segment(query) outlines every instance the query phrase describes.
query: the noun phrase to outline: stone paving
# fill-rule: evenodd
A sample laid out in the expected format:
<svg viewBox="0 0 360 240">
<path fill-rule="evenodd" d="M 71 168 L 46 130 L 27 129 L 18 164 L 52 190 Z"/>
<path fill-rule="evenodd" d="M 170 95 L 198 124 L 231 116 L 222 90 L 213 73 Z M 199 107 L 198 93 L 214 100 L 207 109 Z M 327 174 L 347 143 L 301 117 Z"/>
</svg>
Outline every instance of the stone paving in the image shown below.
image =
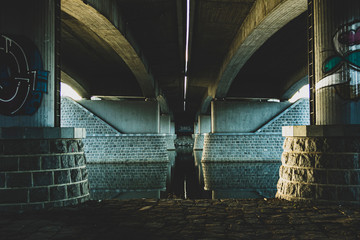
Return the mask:
<svg viewBox="0 0 360 240">
<path fill-rule="evenodd" d="M 118 200 L 90 201 L 76 207 L 70 207 L 43 211 L 19 213 L 0 213 L 0 239 L 4 240 L 19 239 L 34 239 L 38 240 L 47 239 L 197 239 L 360 239 L 360 207 L 356 206 L 324 205 L 304 203 L 295 203 L 277 199 L 223 200 L 187 200 L 165 199 L 157 200 L 146 199 L 120 201 Z"/>
</svg>

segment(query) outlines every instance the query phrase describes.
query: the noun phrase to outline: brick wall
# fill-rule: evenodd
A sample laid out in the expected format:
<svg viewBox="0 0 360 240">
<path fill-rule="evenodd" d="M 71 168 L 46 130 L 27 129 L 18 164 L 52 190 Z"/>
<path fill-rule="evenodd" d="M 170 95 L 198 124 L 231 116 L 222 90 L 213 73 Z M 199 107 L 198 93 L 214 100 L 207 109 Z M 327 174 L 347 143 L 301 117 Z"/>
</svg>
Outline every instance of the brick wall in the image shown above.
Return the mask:
<svg viewBox="0 0 360 240">
<path fill-rule="evenodd" d="M 264 132 L 268 132 L 277 133 L 281 134 L 282 130 L 282 126 L 291 126 L 304 125 L 308 125 L 310 124 L 309 113 L 309 103 L 308 99 L 299 99 L 298 101 L 294 103 L 288 108 L 256 131 L 257 133 Z"/>
<path fill-rule="evenodd" d="M 63 97 L 61 99 L 61 127 L 79 127 L 86 128 L 86 132 L 87 136 L 103 136 L 107 134 L 110 135 L 118 135 L 122 134 L 110 126 L 105 122 L 95 115 L 83 107 L 69 98 Z"/>
<path fill-rule="evenodd" d="M 309 111 L 307 99 L 301 99 L 253 133 L 235 133 L 221 134 L 223 133 L 206 134 L 204 139 L 202 159 L 202 163 L 205 187 L 207 190 L 234 189 L 254 189 L 260 192 L 269 192 L 274 195 L 276 191 L 276 186 L 279 176 L 279 168 L 281 165 L 281 155 L 283 151 L 282 146 L 285 138 L 281 136 L 282 126 L 287 125 L 309 125 Z M 201 136 L 196 134 L 195 144 L 198 151 L 201 147 Z"/>
<path fill-rule="evenodd" d="M 166 180 L 169 164 L 169 159 L 167 153 L 167 148 L 171 145 L 169 140 L 172 136 L 165 134 L 123 134 L 118 131 L 77 103 L 67 98 L 62 98 L 62 111 L 61 120 L 62 126 L 81 126 L 87 129 L 87 138 L 83 140 L 89 174 L 90 192 L 112 189 L 121 192 L 132 191 L 164 190 L 166 186 Z"/>
</svg>

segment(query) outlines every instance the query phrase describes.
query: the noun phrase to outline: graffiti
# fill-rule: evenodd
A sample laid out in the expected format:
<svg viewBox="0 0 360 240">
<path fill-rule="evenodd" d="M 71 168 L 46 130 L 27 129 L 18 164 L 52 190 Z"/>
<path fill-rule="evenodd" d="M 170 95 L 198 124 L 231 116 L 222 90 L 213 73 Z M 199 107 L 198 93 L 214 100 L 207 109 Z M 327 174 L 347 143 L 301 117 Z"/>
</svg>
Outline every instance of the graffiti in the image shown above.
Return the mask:
<svg viewBox="0 0 360 240">
<path fill-rule="evenodd" d="M 338 95 L 344 99 L 349 100 L 360 100 L 360 22 L 355 22 L 355 23 L 344 25 L 337 31 L 333 38 L 333 47 L 335 51 L 335 54 L 326 59 L 323 63 L 322 68 L 323 77 L 316 85 L 316 90 L 326 87 L 334 87 Z"/>
<path fill-rule="evenodd" d="M 44 93 L 47 93 L 47 88 L 49 72 L 43 70 L 43 65 L 40 53 L 36 46 L 32 42 L 25 38 L 17 36 L 10 36 L 0 35 L 0 114 L 7 115 L 32 115 L 37 111 L 41 103 Z"/>
</svg>

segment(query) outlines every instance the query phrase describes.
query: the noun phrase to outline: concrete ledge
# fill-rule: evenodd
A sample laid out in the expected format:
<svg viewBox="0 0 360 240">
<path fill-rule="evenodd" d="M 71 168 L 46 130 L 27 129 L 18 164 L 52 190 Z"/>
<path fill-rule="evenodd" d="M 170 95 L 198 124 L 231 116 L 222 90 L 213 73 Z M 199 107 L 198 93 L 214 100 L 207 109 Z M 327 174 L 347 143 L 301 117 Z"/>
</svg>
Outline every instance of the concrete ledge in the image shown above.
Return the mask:
<svg viewBox="0 0 360 240">
<path fill-rule="evenodd" d="M 284 126 L 282 129 L 282 135 L 285 137 L 353 137 L 360 136 L 360 125 L 309 125 L 305 126 Z"/>
<path fill-rule="evenodd" d="M 144 165 L 149 164 L 164 163 L 169 164 L 169 160 L 168 159 L 158 160 L 148 159 L 150 160 L 142 160 L 138 161 L 130 160 L 112 161 L 108 161 L 90 162 L 85 163 L 88 165 L 94 165 L 103 164 L 105 165 L 110 164 L 114 164 L 118 165 L 122 164 L 127 165 L 125 164 L 132 165 L 140 164 Z"/>
<path fill-rule="evenodd" d="M 90 137 L 115 137 L 119 136 L 124 137 L 131 137 L 135 136 L 136 137 L 140 136 L 148 137 L 159 136 L 163 137 L 172 136 L 175 134 L 149 134 L 145 133 L 141 134 L 141 133 L 128 134 L 124 134 L 118 133 L 120 134 L 88 134 L 85 136 Z"/>
<path fill-rule="evenodd" d="M 86 128 L 79 128 L 63 127 L 65 128 L 57 127 L 47 127 L 43 128 L 29 127 L 12 127 L 8 128 L 0 128 L 0 140 L 21 139 L 81 139 L 86 137 Z"/>
<path fill-rule="evenodd" d="M 205 133 L 202 135 L 207 136 L 211 135 L 218 136 L 246 136 L 251 135 L 249 136 L 258 135 L 280 135 L 280 133 L 268 132 L 249 132 L 247 133 Z"/>
<path fill-rule="evenodd" d="M 220 164 L 225 164 L 230 163 L 228 164 L 237 163 L 241 164 L 246 163 L 252 164 L 259 163 L 280 163 L 280 160 L 244 160 L 238 159 L 240 160 L 201 160 L 201 163 L 212 164 L 217 164 L 222 163 Z"/>
</svg>

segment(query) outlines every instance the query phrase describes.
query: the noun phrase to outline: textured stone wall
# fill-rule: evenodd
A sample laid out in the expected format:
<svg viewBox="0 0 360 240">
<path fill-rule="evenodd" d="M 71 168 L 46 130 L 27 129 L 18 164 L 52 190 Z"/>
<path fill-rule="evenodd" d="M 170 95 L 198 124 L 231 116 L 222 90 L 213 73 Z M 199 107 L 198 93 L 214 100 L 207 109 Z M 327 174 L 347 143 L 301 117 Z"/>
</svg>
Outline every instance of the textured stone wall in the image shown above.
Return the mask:
<svg viewBox="0 0 360 240">
<path fill-rule="evenodd" d="M 0 210 L 18 210 L 39 209 L 53 207 L 59 207 L 81 203 L 89 199 L 88 173 L 86 167 L 86 162 L 83 150 L 83 142 L 79 139 L 47 139 L 45 135 L 37 139 L 32 139 L 0 138 Z M 47 135 L 64 135 L 59 128 L 56 133 Z M 43 135 L 45 131 L 39 130 L 37 135 Z M 33 128 L 28 132 L 35 132 Z M 71 129 L 63 129 L 66 131 Z"/>
<path fill-rule="evenodd" d="M 250 135 L 234 134 L 230 135 L 222 134 L 210 134 L 205 135 L 204 148 L 202 158 L 202 164 L 204 177 L 205 189 L 209 190 L 226 189 L 254 189 L 259 190 L 271 188 L 275 190 L 278 177 L 278 170 L 281 164 L 280 161 L 282 150 L 281 146 L 283 141 L 283 136 L 276 134 L 264 134 Z"/>
<path fill-rule="evenodd" d="M 280 169 L 280 178 L 277 186 L 278 190 L 276 197 L 289 200 L 310 200 L 323 201 L 346 202 L 360 202 L 360 161 L 359 157 L 360 149 L 360 137 L 287 137 L 284 143 L 284 152 L 282 155 L 282 165 Z"/>
<path fill-rule="evenodd" d="M 61 99 L 61 127 L 79 127 L 86 128 L 86 136 L 89 137 L 93 136 L 120 135 L 120 133 L 101 119 L 83 107 L 69 98 L 63 97 Z"/>
<path fill-rule="evenodd" d="M 84 127 L 89 133 L 84 141 L 84 149 L 87 160 L 87 164 L 89 171 L 89 180 L 91 188 L 91 193 L 102 191 L 116 190 L 117 192 L 138 191 L 165 190 L 166 186 L 166 180 L 170 164 L 167 149 L 175 148 L 173 142 L 174 134 L 122 134 L 102 120 L 77 103 L 69 99 L 65 99 L 62 103 L 64 114 L 62 114 L 62 124 L 68 126 L 74 125 Z"/>
<path fill-rule="evenodd" d="M 87 157 L 88 163 L 95 163 L 102 162 L 100 163 L 113 162 L 145 162 L 162 161 L 167 162 L 166 136 L 158 134 L 133 134 L 135 135 L 125 134 L 127 135 L 115 136 L 105 136 L 89 137 L 84 139 L 85 149 L 85 153 Z"/>
<path fill-rule="evenodd" d="M 204 138 L 204 134 L 195 134 L 194 139 L 194 150 L 202 150 L 203 148 Z"/>
<path fill-rule="evenodd" d="M 203 170 L 205 188 L 208 190 L 239 189 L 253 189 L 259 192 L 267 192 L 274 196 L 276 191 L 276 186 L 279 176 L 280 159 L 283 151 L 282 146 L 285 138 L 281 134 L 283 125 L 305 125 L 309 124 L 309 114 L 308 99 L 301 99 L 292 105 L 280 114 L 264 125 L 254 133 L 205 134 L 201 163 Z M 201 136 L 196 133 L 195 138 L 194 154 L 199 158 L 201 145 Z"/>
<path fill-rule="evenodd" d="M 175 140 L 177 136 L 176 134 L 166 134 L 166 140 L 167 150 L 175 150 Z"/>
<path fill-rule="evenodd" d="M 271 133 L 280 133 L 281 135 L 282 130 L 282 126 L 289 126 L 306 125 L 310 124 L 309 115 L 309 100 L 305 98 L 306 99 L 300 99 L 280 114 L 276 116 L 270 121 L 256 131 L 256 133 L 266 132 Z"/>
</svg>

